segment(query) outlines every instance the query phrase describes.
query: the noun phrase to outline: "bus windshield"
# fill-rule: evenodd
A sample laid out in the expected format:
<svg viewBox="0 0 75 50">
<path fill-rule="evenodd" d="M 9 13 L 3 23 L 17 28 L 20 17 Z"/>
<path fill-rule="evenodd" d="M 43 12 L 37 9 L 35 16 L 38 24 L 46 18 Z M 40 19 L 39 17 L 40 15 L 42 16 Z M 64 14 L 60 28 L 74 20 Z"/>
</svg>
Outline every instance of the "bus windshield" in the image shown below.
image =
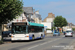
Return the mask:
<svg viewBox="0 0 75 50">
<path fill-rule="evenodd" d="M 12 32 L 16 34 L 25 34 L 26 32 L 26 26 L 15 26 L 12 28 Z"/>
</svg>

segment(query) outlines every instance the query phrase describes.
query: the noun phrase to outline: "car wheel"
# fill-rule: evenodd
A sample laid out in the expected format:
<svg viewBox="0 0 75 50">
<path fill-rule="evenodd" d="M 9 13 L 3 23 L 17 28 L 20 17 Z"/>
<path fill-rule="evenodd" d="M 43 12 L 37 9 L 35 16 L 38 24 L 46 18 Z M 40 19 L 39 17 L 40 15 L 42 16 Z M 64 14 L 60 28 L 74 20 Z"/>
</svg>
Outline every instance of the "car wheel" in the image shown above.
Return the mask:
<svg viewBox="0 0 75 50">
<path fill-rule="evenodd" d="M 67 37 L 66 35 L 65 37 Z"/>
<path fill-rule="evenodd" d="M 71 37 L 73 37 L 72 35 Z"/>
</svg>

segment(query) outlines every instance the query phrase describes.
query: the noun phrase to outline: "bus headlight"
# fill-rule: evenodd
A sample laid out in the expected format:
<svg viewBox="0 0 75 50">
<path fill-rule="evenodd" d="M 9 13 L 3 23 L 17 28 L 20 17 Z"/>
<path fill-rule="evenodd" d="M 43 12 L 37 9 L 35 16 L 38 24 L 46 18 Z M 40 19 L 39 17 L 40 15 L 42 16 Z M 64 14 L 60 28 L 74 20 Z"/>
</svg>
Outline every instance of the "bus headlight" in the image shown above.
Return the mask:
<svg viewBox="0 0 75 50">
<path fill-rule="evenodd" d="M 26 36 L 24 37 L 28 37 L 30 36 Z"/>
<path fill-rule="evenodd" d="M 11 36 L 12 39 L 14 36 Z"/>
</svg>

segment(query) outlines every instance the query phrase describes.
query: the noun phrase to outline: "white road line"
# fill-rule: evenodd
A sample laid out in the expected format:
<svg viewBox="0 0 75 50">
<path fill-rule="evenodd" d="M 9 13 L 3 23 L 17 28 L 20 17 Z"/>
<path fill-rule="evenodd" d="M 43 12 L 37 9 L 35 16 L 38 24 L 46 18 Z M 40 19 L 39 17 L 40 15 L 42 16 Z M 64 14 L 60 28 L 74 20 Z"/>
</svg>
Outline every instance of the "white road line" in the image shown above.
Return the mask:
<svg viewBox="0 0 75 50">
<path fill-rule="evenodd" d="M 33 48 L 40 46 L 38 45 L 34 46 L 27 49 L 29 50 Z"/>
<path fill-rule="evenodd" d="M 46 42 L 49 43 L 53 41 L 51 41 Z"/>
<path fill-rule="evenodd" d="M 40 44 L 41 45 L 47 44 L 47 42 Z"/>
<path fill-rule="evenodd" d="M 43 44 L 36 45 L 32 47 L 28 48 L 28 50 L 32 49 L 39 46 L 44 45 L 48 43 L 50 43 L 57 40 L 62 39 L 60 38 L 58 39 L 57 39 L 50 41 L 42 43 Z"/>
</svg>

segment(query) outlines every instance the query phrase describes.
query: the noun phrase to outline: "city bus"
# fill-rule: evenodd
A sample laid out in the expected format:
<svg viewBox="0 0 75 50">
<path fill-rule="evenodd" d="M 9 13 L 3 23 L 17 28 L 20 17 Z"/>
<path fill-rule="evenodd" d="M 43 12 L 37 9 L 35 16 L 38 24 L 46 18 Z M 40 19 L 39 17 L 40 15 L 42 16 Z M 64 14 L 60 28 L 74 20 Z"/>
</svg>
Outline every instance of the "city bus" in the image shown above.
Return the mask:
<svg viewBox="0 0 75 50">
<path fill-rule="evenodd" d="M 25 22 L 14 22 L 12 23 L 11 36 L 11 41 L 22 40 L 32 40 L 40 38 L 44 38 L 45 37 L 44 30 L 44 26 L 45 25 L 36 23 L 28 22 L 29 23 Z"/>
</svg>

